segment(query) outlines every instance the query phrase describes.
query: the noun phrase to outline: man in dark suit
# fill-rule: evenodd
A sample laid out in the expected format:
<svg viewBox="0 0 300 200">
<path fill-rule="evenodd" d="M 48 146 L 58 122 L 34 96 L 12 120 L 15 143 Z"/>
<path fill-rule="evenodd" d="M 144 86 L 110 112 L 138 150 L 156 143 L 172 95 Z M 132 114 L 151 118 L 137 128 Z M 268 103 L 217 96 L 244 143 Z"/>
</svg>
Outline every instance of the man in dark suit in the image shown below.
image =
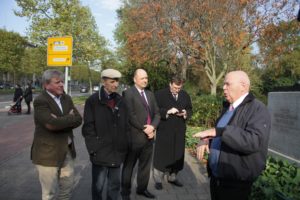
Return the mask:
<svg viewBox="0 0 300 200">
<path fill-rule="evenodd" d="M 164 89 L 157 91 L 155 94 L 158 106 L 160 110 L 161 120 L 157 130 L 155 145 L 153 165 L 154 169 L 153 174 L 156 189 L 161 190 L 162 188 L 162 182 L 164 175 L 168 175 L 168 182 L 176 186 L 181 187 L 182 185 L 176 177 L 179 171 L 183 169 L 184 163 L 185 142 L 186 122 L 192 115 L 192 105 L 190 97 L 182 88 L 183 84 L 183 79 L 177 76 L 173 76 L 168 87 Z"/>
<path fill-rule="evenodd" d="M 131 142 L 132 144 L 122 169 L 122 188 L 121 192 L 123 200 L 128 200 L 131 192 L 131 180 L 134 167 L 138 159 L 139 160 L 137 175 L 137 187 L 136 192 L 138 195 L 142 195 L 148 198 L 154 198 L 156 197 L 147 190 L 150 174 L 151 161 L 153 148 L 153 141 L 155 130 L 159 123 L 160 119 L 159 110 L 153 93 L 145 89 L 148 83 L 148 76 L 146 71 L 142 69 L 137 69 L 134 74 L 134 86 L 124 92 L 124 98 L 129 110 L 129 117 Z"/>
<path fill-rule="evenodd" d="M 74 180 L 74 160 L 76 156 L 72 130 L 81 125 L 82 119 L 79 113 L 75 107 L 70 96 L 65 95 L 63 85 L 64 75 L 60 71 L 51 69 L 44 72 L 42 79 L 44 90 L 34 101 L 34 117 L 35 129 L 33 142 L 31 150 L 31 158 L 37 169 L 42 190 L 42 200 L 63 199 L 70 199 Z"/>
</svg>

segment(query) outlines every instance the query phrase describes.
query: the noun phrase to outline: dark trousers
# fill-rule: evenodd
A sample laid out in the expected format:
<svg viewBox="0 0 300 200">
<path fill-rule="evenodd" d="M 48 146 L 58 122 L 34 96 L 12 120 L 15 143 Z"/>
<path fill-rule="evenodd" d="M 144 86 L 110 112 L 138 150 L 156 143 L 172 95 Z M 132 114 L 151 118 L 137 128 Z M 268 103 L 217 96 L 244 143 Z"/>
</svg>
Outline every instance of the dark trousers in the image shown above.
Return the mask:
<svg viewBox="0 0 300 200">
<path fill-rule="evenodd" d="M 30 101 L 25 101 L 27 106 L 27 114 L 30 114 L 31 112 L 31 110 Z"/>
<path fill-rule="evenodd" d="M 138 147 L 134 147 L 134 144 L 132 148 L 128 153 L 126 159 L 123 165 L 122 171 L 121 186 L 122 186 L 121 190 L 121 194 L 122 196 L 126 196 L 130 195 L 131 189 L 131 182 L 133 170 L 137 161 L 138 161 L 137 178 L 137 187 L 136 191 L 141 192 L 147 190 L 148 182 L 149 182 L 151 163 L 152 157 L 153 145 L 152 141 L 148 141 L 144 146 Z"/>
<path fill-rule="evenodd" d="M 101 199 L 110 200 L 118 200 L 120 195 L 120 167 L 106 167 L 92 164 L 92 199 L 95 200 L 103 200 Z M 103 188 L 106 186 L 104 185 L 107 181 L 106 192 L 106 197 L 102 198 Z"/>
<path fill-rule="evenodd" d="M 210 183 L 210 187 L 211 199 L 214 200 L 229 200 L 227 199 L 234 200 L 247 200 L 250 195 L 253 182 L 249 181 L 232 181 L 222 180 L 212 177 L 211 176 Z"/>
</svg>

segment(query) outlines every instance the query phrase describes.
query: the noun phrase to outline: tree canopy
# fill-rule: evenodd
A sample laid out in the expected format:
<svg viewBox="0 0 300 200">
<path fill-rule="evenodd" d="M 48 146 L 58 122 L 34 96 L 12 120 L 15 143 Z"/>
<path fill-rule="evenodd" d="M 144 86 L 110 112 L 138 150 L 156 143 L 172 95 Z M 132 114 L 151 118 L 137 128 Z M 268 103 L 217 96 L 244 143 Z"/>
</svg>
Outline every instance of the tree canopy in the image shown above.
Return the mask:
<svg viewBox="0 0 300 200">
<path fill-rule="evenodd" d="M 267 27 L 271 24 L 277 24 L 283 19 L 290 20 L 295 9 L 295 2 L 284 0 L 275 1 L 269 0 L 261 0 L 257 1 L 247 0 L 203 0 L 199 1 L 193 0 L 145 0 L 141 1 L 131 0 L 127 0 L 119 11 L 120 22 L 117 31 L 116 36 L 118 40 L 123 46 L 128 59 L 138 64 L 149 62 L 155 63 L 163 60 L 169 63 L 169 67 L 175 72 L 181 74 L 183 78 L 186 78 L 187 70 L 190 69 L 195 72 L 204 72 L 210 83 L 211 90 L 211 94 L 216 94 L 217 86 L 221 79 L 228 70 L 241 69 L 251 72 L 251 55 L 251 45 L 259 40 L 263 31 Z"/>
</svg>

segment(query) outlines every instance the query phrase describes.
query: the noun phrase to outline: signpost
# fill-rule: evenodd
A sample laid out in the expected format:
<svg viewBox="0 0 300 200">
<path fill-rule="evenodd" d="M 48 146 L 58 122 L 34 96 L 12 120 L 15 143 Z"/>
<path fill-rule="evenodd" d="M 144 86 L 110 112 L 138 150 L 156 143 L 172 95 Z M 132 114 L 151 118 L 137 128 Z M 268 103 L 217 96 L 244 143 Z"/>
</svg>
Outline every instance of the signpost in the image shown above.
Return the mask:
<svg viewBox="0 0 300 200">
<path fill-rule="evenodd" d="M 72 64 L 72 58 L 73 40 L 72 36 L 68 36 L 64 37 L 49 37 L 47 43 L 48 43 L 47 52 L 47 65 L 56 67 L 59 66 L 65 67 L 65 90 L 68 94 L 68 67 L 73 65 Z"/>
</svg>

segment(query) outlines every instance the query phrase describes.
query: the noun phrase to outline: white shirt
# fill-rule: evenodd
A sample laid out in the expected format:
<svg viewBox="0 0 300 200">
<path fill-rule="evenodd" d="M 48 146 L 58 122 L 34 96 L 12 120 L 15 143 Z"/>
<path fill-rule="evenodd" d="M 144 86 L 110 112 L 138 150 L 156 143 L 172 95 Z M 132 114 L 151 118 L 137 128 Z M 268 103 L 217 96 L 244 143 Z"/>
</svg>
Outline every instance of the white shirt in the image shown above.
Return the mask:
<svg viewBox="0 0 300 200">
<path fill-rule="evenodd" d="M 136 88 L 141 96 L 142 96 L 141 92 L 143 92 L 145 98 L 148 105 L 149 105 L 147 97 L 145 91 L 140 89 L 136 87 Z"/>
<path fill-rule="evenodd" d="M 234 109 L 240 105 L 243 101 L 245 98 L 249 93 L 247 93 L 243 95 L 236 100 L 232 105 Z"/>
<path fill-rule="evenodd" d="M 57 97 L 48 91 L 46 89 L 46 91 L 54 100 L 60 109 L 63 114 L 63 111 L 60 99 L 61 97 L 62 96 Z"/>
</svg>

